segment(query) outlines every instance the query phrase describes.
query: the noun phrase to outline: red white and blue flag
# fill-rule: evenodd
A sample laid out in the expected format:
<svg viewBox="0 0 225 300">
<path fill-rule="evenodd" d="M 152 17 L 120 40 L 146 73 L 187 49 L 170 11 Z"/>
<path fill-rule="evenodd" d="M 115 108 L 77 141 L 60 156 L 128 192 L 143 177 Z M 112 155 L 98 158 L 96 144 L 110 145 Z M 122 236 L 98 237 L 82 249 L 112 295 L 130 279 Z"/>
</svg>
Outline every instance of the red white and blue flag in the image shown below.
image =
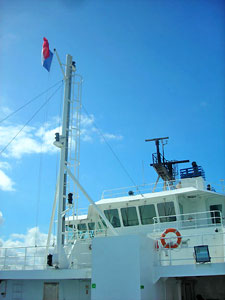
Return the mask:
<svg viewBox="0 0 225 300">
<path fill-rule="evenodd" d="M 53 53 L 50 51 L 49 46 L 48 40 L 44 37 L 43 40 L 44 40 L 42 50 L 42 64 L 44 68 L 46 68 L 49 73 L 51 65 L 51 64 L 53 56 Z"/>
</svg>

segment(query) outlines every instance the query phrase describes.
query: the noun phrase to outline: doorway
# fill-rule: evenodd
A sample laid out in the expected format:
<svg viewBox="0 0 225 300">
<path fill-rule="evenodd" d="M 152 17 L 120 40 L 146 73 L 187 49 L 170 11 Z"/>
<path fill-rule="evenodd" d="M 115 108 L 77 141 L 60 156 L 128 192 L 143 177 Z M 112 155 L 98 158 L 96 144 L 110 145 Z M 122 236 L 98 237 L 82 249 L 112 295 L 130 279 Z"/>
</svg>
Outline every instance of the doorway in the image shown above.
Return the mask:
<svg viewBox="0 0 225 300">
<path fill-rule="evenodd" d="M 191 300 L 196 299 L 195 296 L 195 280 L 191 279 L 183 279 L 182 281 L 181 288 L 182 300 Z"/>
<path fill-rule="evenodd" d="M 43 300 L 59 300 L 59 283 L 55 283 L 51 282 L 52 283 L 44 283 L 43 298 Z"/>
</svg>

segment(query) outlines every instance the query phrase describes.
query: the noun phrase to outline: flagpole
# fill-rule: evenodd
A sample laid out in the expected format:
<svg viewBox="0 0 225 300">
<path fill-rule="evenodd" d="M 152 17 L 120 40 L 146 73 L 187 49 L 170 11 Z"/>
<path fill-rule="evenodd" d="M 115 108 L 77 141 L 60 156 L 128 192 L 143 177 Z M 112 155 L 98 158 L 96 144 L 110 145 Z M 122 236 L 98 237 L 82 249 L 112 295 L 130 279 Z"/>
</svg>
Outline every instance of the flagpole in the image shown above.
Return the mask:
<svg viewBox="0 0 225 300">
<path fill-rule="evenodd" d="M 54 49 L 54 53 L 55 53 L 60 66 L 60 68 L 62 72 L 64 79 L 65 81 L 65 75 L 63 67 L 63 63 L 62 65 L 60 58 L 56 49 Z"/>
</svg>

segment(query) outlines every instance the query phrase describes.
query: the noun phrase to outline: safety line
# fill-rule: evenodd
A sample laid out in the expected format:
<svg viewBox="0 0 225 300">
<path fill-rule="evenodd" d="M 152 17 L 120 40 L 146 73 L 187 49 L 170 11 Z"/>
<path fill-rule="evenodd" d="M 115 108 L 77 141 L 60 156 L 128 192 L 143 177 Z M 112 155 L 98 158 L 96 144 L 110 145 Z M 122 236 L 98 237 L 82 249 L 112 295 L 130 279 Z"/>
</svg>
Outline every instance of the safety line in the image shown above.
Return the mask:
<svg viewBox="0 0 225 300">
<path fill-rule="evenodd" d="M 0 123 L 1 123 L 6 120 L 13 115 L 25 107 L 29 104 L 31 103 L 46 93 L 57 85 L 61 82 L 64 82 L 61 80 L 59 81 L 52 86 L 50 87 L 46 90 L 41 93 L 33 98 L 23 105 L 17 109 L 1 120 L 0 119 Z"/>
<path fill-rule="evenodd" d="M 142 197 L 144 197 L 140 190 L 138 189 L 137 185 L 133 179 L 130 175 L 125 167 L 115 152 L 112 147 L 106 139 L 104 135 L 96 124 L 94 120 L 93 119 L 93 123 L 95 127 L 103 139 L 106 144 L 107 145 L 114 156 L 125 173 L 128 177 L 132 183 L 136 188 L 136 189 Z M 88 112 L 84 106 L 83 104 L 82 107 L 85 112 L 90 119 L 91 117 Z"/>
<path fill-rule="evenodd" d="M 0 152 L 0 155 L 4 152 L 13 141 L 20 133 L 29 123 L 39 112 L 50 100 L 56 93 L 61 87 L 61 86 L 57 88 L 52 94 L 39 108 L 32 116 L 23 126 L 17 133 L 9 142 Z"/>
</svg>

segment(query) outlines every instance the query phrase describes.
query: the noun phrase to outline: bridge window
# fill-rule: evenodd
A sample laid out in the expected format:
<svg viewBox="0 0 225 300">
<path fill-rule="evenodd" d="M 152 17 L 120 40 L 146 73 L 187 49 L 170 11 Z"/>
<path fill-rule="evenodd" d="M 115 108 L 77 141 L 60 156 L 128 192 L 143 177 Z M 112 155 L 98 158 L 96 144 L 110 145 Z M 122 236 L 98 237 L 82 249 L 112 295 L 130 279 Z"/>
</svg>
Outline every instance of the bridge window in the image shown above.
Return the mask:
<svg viewBox="0 0 225 300">
<path fill-rule="evenodd" d="M 88 224 L 88 229 L 90 230 L 94 230 L 95 228 L 95 222 L 91 222 L 89 223 Z"/>
<path fill-rule="evenodd" d="M 132 226 L 139 225 L 137 214 L 136 207 L 129 207 L 125 208 L 121 208 L 121 212 L 124 226 Z"/>
<path fill-rule="evenodd" d="M 158 203 L 157 206 L 160 218 L 160 222 L 171 222 L 176 221 L 175 210 L 174 203 L 172 202 L 165 202 L 161 203 Z"/>
<path fill-rule="evenodd" d="M 210 206 L 211 216 L 212 222 L 213 224 L 217 223 L 221 223 L 220 211 L 221 213 L 222 211 L 222 205 L 220 204 L 216 204 L 218 205 L 212 205 Z"/>
<path fill-rule="evenodd" d="M 97 224 L 97 228 L 100 229 L 102 229 L 103 226 L 101 222 L 98 222 Z"/>
<path fill-rule="evenodd" d="M 87 233 L 86 235 L 87 229 L 87 227 L 85 223 L 79 223 L 81 224 L 77 224 L 78 231 L 78 235 L 80 239 L 84 239 L 87 238 Z"/>
<path fill-rule="evenodd" d="M 89 235 L 92 239 L 93 238 L 95 234 L 95 222 L 90 222 L 88 223 Z"/>
<path fill-rule="evenodd" d="M 107 226 L 105 222 L 99 214 L 100 219 L 102 223 L 102 226 L 105 228 L 107 228 Z M 99 221 L 98 223 L 100 224 Z"/>
<path fill-rule="evenodd" d="M 104 213 L 106 217 L 115 229 L 116 228 L 121 226 L 121 225 L 119 217 L 118 210 L 116 209 L 110 209 L 108 210 L 104 210 Z"/>
<path fill-rule="evenodd" d="M 81 231 L 86 231 L 87 229 L 87 228 L 86 224 L 82 223 L 84 224 L 81 223 L 77 225 L 78 230 Z"/>
<path fill-rule="evenodd" d="M 66 225 L 66 231 L 71 231 L 76 229 L 75 224 L 74 225 L 70 224 L 71 225 Z"/>
<path fill-rule="evenodd" d="M 148 224 L 152 224 L 154 223 L 153 218 L 156 217 L 156 213 L 155 208 L 153 204 L 149 205 L 147 205 L 139 206 L 139 211 L 142 225 Z"/>
</svg>

